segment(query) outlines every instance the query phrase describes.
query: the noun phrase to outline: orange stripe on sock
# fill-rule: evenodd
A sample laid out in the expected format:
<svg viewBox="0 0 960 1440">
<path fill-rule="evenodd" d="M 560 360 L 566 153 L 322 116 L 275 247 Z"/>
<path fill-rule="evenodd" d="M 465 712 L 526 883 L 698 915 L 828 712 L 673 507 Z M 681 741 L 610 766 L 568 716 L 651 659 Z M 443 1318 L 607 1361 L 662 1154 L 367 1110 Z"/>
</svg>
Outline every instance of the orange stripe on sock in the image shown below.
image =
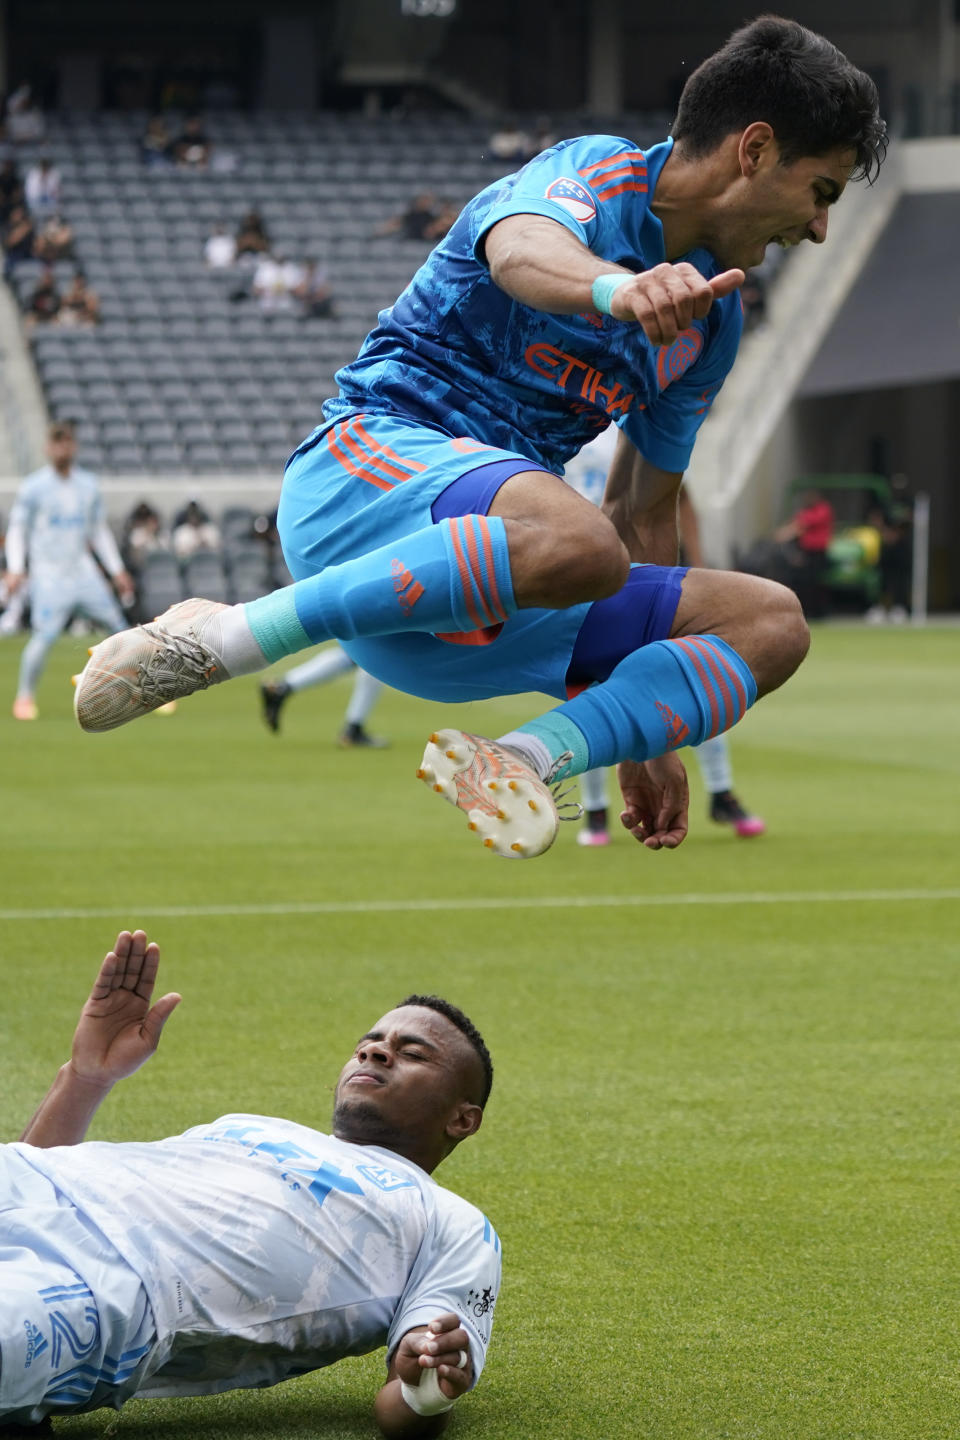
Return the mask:
<svg viewBox="0 0 960 1440">
<path fill-rule="evenodd" d="M 450 526 L 450 533 L 457 562 L 459 568 L 461 585 L 464 595 L 467 611 L 477 630 L 484 628 L 482 620 L 476 609 L 473 598 L 470 569 L 463 551 L 462 542 L 458 529 L 457 520 L 452 520 Z"/>
<path fill-rule="evenodd" d="M 713 647 L 704 643 L 702 637 L 691 636 L 688 643 L 704 660 L 713 677 L 726 709 L 729 724 L 724 728 L 729 728 L 741 718 L 741 714 L 736 703 L 723 668 L 718 662 L 718 657 Z"/>
<path fill-rule="evenodd" d="M 473 517 L 467 517 L 462 522 L 466 547 L 472 572 L 480 599 L 480 603 L 485 612 L 485 618 L 488 625 L 495 623 L 502 615 L 493 610 L 485 590 L 482 577 L 482 569 L 479 545 L 474 527 L 469 521 Z"/>
<path fill-rule="evenodd" d="M 342 437 L 331 431 L 327 438 L 328 449 L 341 466 L 350 474 L 364 480 L 385 491 L 393 490 L 392 484 L 359 466 L 346 454 L 339 447 L 337 441 Z"/>
<path fill-rule="evenodd" d="M 598 199 L 602 203 L 626 192 L 646 193 L 648 188 L 646 183 L 640 183 L 626 182 L 612 190 L 598 194 Z"/>
<path fill-rule="evenodd" d="M 490 578 L 488 587 L 492 604 L 496 613 L 504 620 L 507 616 L 507 612 L 500 598 L 497 584 L 493 542 L 491 537 L 489 524 L 486 518 L 478 515 L 477 519 L 482 540 Z"/>
<path fill-rule="evenodd" d="M 642 151 L 620 152 L 577 171 L 582 176 L 587 176 L 599 170 L 615 164 L 622 164 L 629 161 L 636 161 L 646 165 L 646 155 Z"/>
<path fill-rule="evenodd" d="M 373 439 L 363 425 L 359 417 L 353 417 L 352 424 L 355 431 L 359 437 L 373 453 L 387 455 L 392 461 L 414 473 L 423 472 L 428 468 L 426 464 L 399 455 L 389 446 Z"/>
<path fill-rule="evenodd" d="M 703 687 L 710 705 L 711 717 L 711 727 L 709 733 L 705 738 L 713 738 L 720 730 L 719 700 L 715 689 L 697 651 L 688 645 L 688 638 L 678 638 L 669 643 L 675 643 L 689 659 Z"/>
<path fill-rule="evenodd" d="M 708 644 L 703 637 L 690 637 L 690 642 L 700 653 L 705 654 L 712 669 L 729 708 L 729 713 L 734 717 L 731 721 L 731 725 L 741 720 L 747 709 L 747 696 L 741 680 L 731 663 L 714 647 Z"/>
</svg>

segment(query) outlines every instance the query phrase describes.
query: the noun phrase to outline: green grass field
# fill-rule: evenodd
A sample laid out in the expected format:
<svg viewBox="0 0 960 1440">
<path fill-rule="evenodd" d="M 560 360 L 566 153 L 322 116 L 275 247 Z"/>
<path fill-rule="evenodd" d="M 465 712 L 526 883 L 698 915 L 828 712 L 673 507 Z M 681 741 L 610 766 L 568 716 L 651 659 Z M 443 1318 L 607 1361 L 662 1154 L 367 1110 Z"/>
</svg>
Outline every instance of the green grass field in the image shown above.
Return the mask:
<svg viewBox="0 0 960 1440">
<path fill-rule="evenodd" d="M 489 1213 L 504 1240 L 505 1278 L 488 1366 L 476 1395 L 459 1407 L 451 1433 L 490 1440 L 953 1440 L 960 1432 L 960 1227 L 957 1220 L 960 1017 L 960 628 L 911 632 L 822 627 L 801 674 L 750 714 L 733 738 L 738 787 L 770 824 L 765 838 L 744 842 L 708 824 L 696 775 L 693 834 L 678 853 L 649 854 L 620 834 L 608 850 L 579 850 L 569 825 L 547 857 L 516 865 L 486 855 L 459 815 L 412 779 L 426 732 L 451 720 L 494 735 L 545 706 L 531 698 L 448 708 L 387 694 L 374 721 L 395 743 L 384 753 L 341 752 L 333 744 L 350 682 L 294 697 L 277 738 L 261 726 L 255 680 L 240 681 L 111 735 L 85 738 L 73 725 L 67 676 L 83 659 L 82 642 L 63 641 L 49 663 L 35 725 L 0 719 L 4 749 L 0 1137 L 16 1136 L 63 1058 L 86 987 L 118 928 L 142 924 L 162 945 L 166 987 L 185 994 L 155 1060 L 107 1101 L 92 1136 L 153 1139 L 233 1109 L 285 1115 L 324 1128 L 334 1079 L 357 1034 L 410 989 L 441 991 L 468 1010 L 488 1039 L 498 1073 L 484 1128 L 437 1175 Z M 368 1436 L 383 1356 L 368 1356 L 269 1391 L 174 1403 L 143 1402 L 55 1424 L 62 1435 L 240 1439 Z M 12 699 L 20 641 L 0 644 L 0 694 Z"/>
</svg>

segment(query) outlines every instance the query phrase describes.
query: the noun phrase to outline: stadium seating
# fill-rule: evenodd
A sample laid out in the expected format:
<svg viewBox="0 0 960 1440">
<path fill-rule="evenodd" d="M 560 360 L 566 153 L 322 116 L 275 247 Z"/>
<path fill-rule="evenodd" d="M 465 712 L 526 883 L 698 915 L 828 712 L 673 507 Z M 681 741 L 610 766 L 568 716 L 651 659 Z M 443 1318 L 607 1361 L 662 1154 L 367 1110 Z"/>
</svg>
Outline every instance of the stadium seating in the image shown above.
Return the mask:
<svg viewBox="0 0 960 1440">
<path fill-rule="evenodd" d="M 215 113 L 204 123 L 213 143 L 212 165 L 203 172 L 145 169 L 137 145 L 148 118 L 143 114 L 63 112 L 48 117 L 48 140 L 17 153 L 22 168 L 38 153 L 50 154 L 62 177 L 62 207 L 76 234 L 76 261 L 101 299 L 102 323 L 93 330 L 37 326 L 31 336 L 33 355 L 52 416 L 78 420 L 82 462 L 109 473 L 277 473 L 292 447 L 318 422 L 321 402 L 335 391 L 333 371 L 353 357 L 380 310 L 392 302 L 430 249 L 428 244 L 371 235 L 378 225 L 404 209 L 416 191 L 428 190 L 458 205 L 510 167 L 486 155 L 487 124 L 455 116 L 420 116 L 404 121 L 341 115 Z M 273 245 L 295 259 L 316 258 L 326 266 L 335 298 L 336 318 L 304 320 L 293 314 L 263 315 L 255 299 L 232 299 L 249 281 L 249 271 L 208 271 L 202 257 L 203 243 L 218 221 L 232 229 L 251 206 L 262 212 Z M 24 304 L 35 283 L 38 265 L 27 261 L 12 272 L 15 290 Z M 627 129 L 641 143 L 663 135 L 661 121 Z M 74 261 L 55 266 L 61 285 L 73 274 Z M 592 121 L 572 120 L 563 133 L 585 133 Z"/>
</svg>

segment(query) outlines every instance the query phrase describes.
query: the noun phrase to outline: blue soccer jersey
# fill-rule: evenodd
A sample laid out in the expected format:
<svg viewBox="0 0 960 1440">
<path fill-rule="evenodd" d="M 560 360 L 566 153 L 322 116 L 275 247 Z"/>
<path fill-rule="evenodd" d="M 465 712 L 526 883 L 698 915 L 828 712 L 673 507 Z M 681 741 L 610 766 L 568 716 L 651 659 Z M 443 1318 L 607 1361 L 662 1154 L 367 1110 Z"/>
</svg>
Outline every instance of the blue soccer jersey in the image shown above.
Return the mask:
<svg viewBox="0 0 960 1440">
<path fill-rule="evenodd" d="M 516 214 L 540 214 L 565 226 L 598 256 L 639 273 L 665 261 L 662 225 L 650 208 L 658 177 L 673 148 L 671 139 L 642 152 L 627 139 L 600 135 L 563 141 L 475 197 L 365 342 L 357 359 L 337 374 L 341 395 L 323 407 L 328 420 L 359 412 L 393 414 L 518 453 L 554 471 L 614 420 L 649 462 L 672 472 L 686 468 L 697 432 L 735 357 L 743 319 L 738 293 L 719 300 L 670 346 L 653 346 L 640 326 L 593 313 L 554 315 L 518 303 L 492 282 L 484 260 L 483 239 L 496 222 Z M 713 257 L 702 249 L 682 257 L 709 279 L 720 271 Z"/>
</svg>

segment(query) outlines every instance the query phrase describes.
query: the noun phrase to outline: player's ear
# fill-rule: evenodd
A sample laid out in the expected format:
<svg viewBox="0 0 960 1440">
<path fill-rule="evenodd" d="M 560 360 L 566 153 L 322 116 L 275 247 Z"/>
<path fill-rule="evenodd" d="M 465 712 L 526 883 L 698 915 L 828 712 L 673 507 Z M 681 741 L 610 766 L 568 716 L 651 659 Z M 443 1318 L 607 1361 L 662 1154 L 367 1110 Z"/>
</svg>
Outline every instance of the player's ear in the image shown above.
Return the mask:
<svg viewBox="0 0 960 1440">
<path fill-rule="evenodd" d="M 766 121 L 757 121 L 749 125 L 741 134 L 738 149 L 738 156 L 742 174 L 748 178 L 757 172 L 764 163 L 769 164 L 771 159 L 777 159 L 778 149 L 772 127 Z"/>
<path fill-rule="evenodd" d="M 446 1127 L 446 1134 L 455 1144 L 474 1134 L 479 1130 L 483 1117 L 483 1110 L 479 1105 L 466 1101 L 461 1101 L 448 1120 Z"/>
</svg>

